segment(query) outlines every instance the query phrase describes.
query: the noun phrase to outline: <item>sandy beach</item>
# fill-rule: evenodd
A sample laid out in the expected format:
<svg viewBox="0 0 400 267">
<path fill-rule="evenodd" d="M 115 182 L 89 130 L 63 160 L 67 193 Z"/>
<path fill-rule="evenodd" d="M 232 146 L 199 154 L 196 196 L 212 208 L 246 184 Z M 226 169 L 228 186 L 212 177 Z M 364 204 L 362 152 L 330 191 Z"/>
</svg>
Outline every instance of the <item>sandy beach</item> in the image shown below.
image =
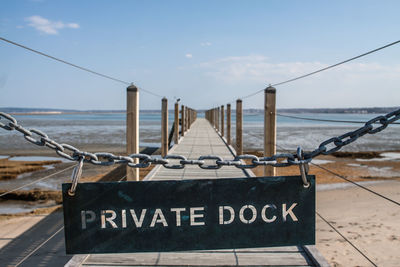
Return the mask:
<svg viewBox="0 0 400 267">
<path fill-rule="evenodd" d="M 399 222 L 400 214 L 398 206 L 371 193 L 352 185 L 340 178 L 336 174 L 360 183 L 381 194 L 396 201 L 400 201 L 400 167 L 398 163 L 398 152 L 382 152 L 384 153 L 344 154 L 337 156 L 322 156 L 313 161 L 315 165 L 310 165 L 310 174 L 317 175 L 317 212 L 368 257 L 372 261 L 379 266 L 396 266 L 400 260 L 400 256 L 397 252 L 400 244 L 400 226 Z M 37 189 L 31 189 L 10 194 L 7 199 L 1 202 L 14 200 L 25 201 L 36 204 L 40 202 L 52 201 L 48 207 L 40 208 L 24 213 L 0 215 L 0 248 L 5 246 L 25 231 L 37 223 L 56 208 L 61 203 L 59 191 L 55 190 L 46 191 Z M 332 266 L 373 266 L 370 262 L 336 232 L 321 218 L 317 216 L 316 226 L 317 232 L 316 246 Z M 117 180 L 125 174 L 123 168 L 109 167 L 97 168 L 86 163 L 82 181 Z M 34 178 L 74 165 L 66 162 L 54 164 L 53 170 L 43 170 L 42 168 L 31 174 Z M 277 175 L 299 175 L 298 166 L 286 168 L 277 168 Z M 23 167 L 28 163 L 24 161 L 8 162 L 11 167 Z M 71 171 L 67 171 L 61 180 L 68 181 Z M 261 167 L 254 170 L 257 175 L 262 175 L 263 170 Z M 30 162 L 30 166 L 41 166 L 40 162 Z M 0 159 L 2 166 L 7 165 L 7 159 Z M 149 170 L 140 172 L 143 178 Z M 331 170 L 334 174 L 328 172 L 322 168 Z M 50 162 L 42 162 L 43 166 Z"/>
<path fill-rule="evenodd" d="M 359 249 L 371 260 L 378 266 L 399 266 L 400 258 L 399 250 L 400 244 L 400 211 L 399 206 L 357 187 L 352 187 L 344 189 L 321 191 L 317 191 L 317 212 Z M 316 246 L 329 262 L 333 266 L 372 266 L 372 264 L 367 260 L 346 241 L 333 230 L 327 223 L 317 216 L 317 242 Z M 386 181 L 367 186 L 368 188 L 377 192 L 398 202 L 400 201 L 400 180 L 395 181 Z"/>
</svg>

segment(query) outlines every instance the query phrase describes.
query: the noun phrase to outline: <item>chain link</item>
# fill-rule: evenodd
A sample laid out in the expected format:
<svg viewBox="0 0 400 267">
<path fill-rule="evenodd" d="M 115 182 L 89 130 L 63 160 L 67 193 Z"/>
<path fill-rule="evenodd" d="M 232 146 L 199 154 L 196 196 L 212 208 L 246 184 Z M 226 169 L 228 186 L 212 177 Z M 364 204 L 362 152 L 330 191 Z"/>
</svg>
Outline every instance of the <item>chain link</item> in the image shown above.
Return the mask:
<svg viewBox="0 0 400 267">
<path fill-rule="evenodd" d="M 83 162 L 101 166 L 107 166 L 117 164 L 125 164 L 133 168 L 145 168 L 151 165 L 161 165 L 168 169 L 183 169 L 187 165 L 196 165 L 201 168 L 214 170 L 219 169 L 224 166 L 234 166 L 240 169 L 254 168 L 258 166 L 262 166 L 285 167 L 295 165 L 301 165 L 310 163 L 313 158 L 322 154 L 327 155 L 335 152 L 366 134 L 375 134 L 384 130 L 390 124 L 400 119 L 400 108 L 383 116 L 378 116 L 366 122 L 364 126 L 354 131 L 349 132 L 337 137 L 330 138 L 320 144 L 318 148 L 308 153 L 304 153 L 300 159 L 298 154 L 277 154 L 270 157 L 258 157 L 254 155 L 241 155 L 237 156 L 232 160 L 224 160 L 222 157 L 214 155 L 201 156 L 197 159 L 188 159 L 181 155 L 167 155 L 163 158 L 152 157 L 145 154 L 134 154 L 127 156 L 121 156 L 103 152 L 93 153 L 82 151 L 69 144 L 60 144 L 48 137 L 46 133 L 36 129 L 27 129 L 18 124 L 17 120 L 7 113 L 0 112 L 0 127 L 8 131 L 15 130 L 23 134 L 25 139 L 33 144 L 40 146 L 45 146 L 54 150 L 59 156 L 72 161 Z M 210 165 L 205 161 L 211 161 Z M 172 161 L 178 162 L 174 165 Z M 379 124 L 375 128 L 374 124 Z M 245 163 L 246 160 L 251 163 Z"/>
</svg>

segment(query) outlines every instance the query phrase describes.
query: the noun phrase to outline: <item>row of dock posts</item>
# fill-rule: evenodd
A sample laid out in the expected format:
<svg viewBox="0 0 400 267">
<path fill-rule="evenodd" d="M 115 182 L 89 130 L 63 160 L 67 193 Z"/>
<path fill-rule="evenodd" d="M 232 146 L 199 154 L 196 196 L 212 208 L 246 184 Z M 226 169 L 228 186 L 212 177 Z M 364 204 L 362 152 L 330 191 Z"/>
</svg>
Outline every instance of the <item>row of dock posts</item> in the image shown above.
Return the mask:
<svg viewBox="0 0 400 267">
<path fill-rule="evenodd" d="M 269 157 L 276 154 L 276 88 L 269 86 L 264 91 L 264 157 Z M 225 109 L 224 105 L 210 109 L 205 112 L 205 117 L 221 136 L 226 139 L 226 144 L 231 145 L 231 104 L 226 104 L 226 117 L 225 114 Z M 235 134 L 236 143 L 234 147 L 237 155 L 243 155 L 243 115 L 242 100 L 237 98 L 236 103 L 236 136 Z M 264 176 L 275 176 L 276 172 L 275 167 L 269 166 L 265 166 L 264 171 Z"/>
<path fill-rule="evenodd" d="M 136 154 L 140 153 L 139 146 L 139 89 L 133 84 L 127 87 L 127 106 L 126 129 L 126 143 L 127 155 Z M 197 111 L 187 106 L 181 105 L 181 109 L 179 109 L 179 101 L 176 101 L 174 107 L 173 140 L 175 144 L 179 143 L 180 138 L 182 138 L 197 118 Z M 164 157 L 168 154 L 169 146 L 168 122 L 169 118 L 168 107 L 168 100 L 164 97 L 161 101 L 161 156 Z M 127 166 L 126 172 L 127 174 L 127 181 L 139 181 L 139 169 Z M 135 159 L 135 163 L 138 163 L 138 159 Z"/>
</svg>

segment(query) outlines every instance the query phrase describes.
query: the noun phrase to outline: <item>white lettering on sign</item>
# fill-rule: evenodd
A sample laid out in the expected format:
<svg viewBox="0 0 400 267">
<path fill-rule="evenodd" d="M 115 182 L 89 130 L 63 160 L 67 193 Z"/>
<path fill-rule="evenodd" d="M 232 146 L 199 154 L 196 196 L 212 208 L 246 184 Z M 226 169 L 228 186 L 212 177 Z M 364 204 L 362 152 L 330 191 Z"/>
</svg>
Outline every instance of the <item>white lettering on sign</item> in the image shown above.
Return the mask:
<svg viewBox="0 0 400 267">
<path fill-rule="evenodd" d="M 233 208 L 229 206 L 220 206 L 219 209 L 219 224 L 229 224 L 233 222 L 235 217 L 235 213 Z M 230 218 L 228 220 L 224 220 L 224 210 L 225 210 L 229 211 L 230 215 Z"/>
<path fill-rule="evenodd" d="M 101 212 L 101 228 L 106 228 L 106 223 L 107 221 L 110 225 L 111 223 L 112 228 L 118 228 L 118 227 L 114 221 L 113 221 L 116 217 L 117 216 L 115 211 L 111 210 L 104 210 L 102 211 Z M 106 214 L 111 214 L 111 217 L 106 217 Z"/>
<path fill-rule="evenodd" d="M 177 227 L 181 226 L 181 212 L 187 210 L 184 208 L 171 208 L 171 212 L 175 212 L 176 214 L 176 225 Z"/>
<path fill-rule="evenodd" d="M 194 208 L 190 208 L 190 225 L 193 226 L 198 226 L 205 225 L 205 222 L 203 221 L 199 221 L 195 222 L 196 218 L 204 218 L 204 214 L 197 214 L 194 212 L 199 211 L 204 211 L 204 207 L 192 207 Z"/>
<path fill-rule="evenodd" d="M 147 209 L 142 209 L 141 214 L 139 219 L 138 219 L 134 210 L 135 209 L 130 209 L 130 211 L 131 215 L 136 227 L 138 228 L 142 227 L 142 226 L 145 216 Z"/>
<path fill-rule="evenodd" d="M 276 210 L 277 209 L 275 205 L 265 205 L 262 210 L 261 212 L 261 216 L 264 222 L 265 221 L 267 223 L 271 223 L 275 221 L 277 217 L 274 214 L 270 220 L 266 215 L 266 210 L 269 208 L 275 209 Z"/>
<path fill-rule="evenodd" d="M 95 213 L 93 211 L 89 210 L 87 211 L 81 211 L 81 219 L 82 229 L 86 229 L 87 225 L 86 223 L 89 222 L 94 222 L 96 217 Z M 86 215 L 89 215 L 89 217 L 88 219 Z"/>
<path fill-rule="evenodd" d="M 126 211 L 125 209 L 121 211 L 122 226 L 122 228 L 126 228 Z"/>
<path fill-rule="evenodd" d="M 168 226 L 168 225 L 165 219 L 164 214 L 163 214 L 161 209 L 156 209 L 154 214 L 153 217 L 152 221 L 150 225 L 150 227 L 154 227 L 156 223 L 162 223 L 164 227 Z"/>
<path fill-rule="evenodd" d="M 298 220 L 294 213 L 293 214 L 293 209 L 297 204 L 298 203 L 293 203 L 288 210 L 286 208 L 286 204 L 282 204 L 282 213 L 283 221 L 286 222 L 286 219 L 287 215 L 291 215 L 289 216 L 291 217 L 293 221 L 298 221 Z"/>
<path fill-rule="evenodd" d="M 254 222 L 255 221 L 257 216 L 257 212 L 256 208 L 252 205 L 246 205 L 242 207 L 239 212 L 239 217 L 242 222 L 246 224 L 250 224 Z M 252 217 L 248 220 L 244 218 L 244 213 L 246 209 L 247 209 L 251 210 L 252 214 Z"/>
<path fill-rule="evenodd" d="M 109 228 L 118 228 L 118 223 L 123 230 L 133 224 L 137 228 L 148 227 L 153 228 L 157 226 L 166 227 L 174 225 L 171 216 L 168 212 L 174 213 L 176 227 L 181 227 L 182 225 L 197 226 L 203 226 L 207 224 L 205 219 L 207 215 L 205 207 L 191 207 L 187 208 L 179 207 L 172 208 L 163 210 L 159 208 L 149 211 L 150 215 L 146 217 L 147 209 L 141 209 L 139 217 L 134 209 L 129 209 L 132 220 L 127 215 L 127 209 L 123 209 L 117 212 L 113 210 L 100 210 L 100 225 L 102 229 Z M 295 214 L 295 208 L 298 203 L 283 203 L 278 207 L 273 204 L 265 204 L 259 212 L 255 206 L 249 204 L 243 206 L 237 210 L 230 206 L 219 206 L 218 209 L 219 218 L 218 219 L 219 225 L 228 225 L 233 223 L 234 221 L 245 224 L 251 224 L 257 220 L 261 220 L 266 223 L 279 222 L 278 215 L 282 218 L 281 222 L 285 222 L 290 221 L 295 222 L 299 221 Z M 81 225 L 82 229 L 87 229 L 89 224 L 95 223 L 98 227 L 98 221 L 96 224 L 96 213 L 91 210 L 81 210 Z M 166 214 L 169 221 L 168 223 L 164 214 Z M 121 216 L 120 218 L 117 218 L 117 214 Z"/>
</svg>

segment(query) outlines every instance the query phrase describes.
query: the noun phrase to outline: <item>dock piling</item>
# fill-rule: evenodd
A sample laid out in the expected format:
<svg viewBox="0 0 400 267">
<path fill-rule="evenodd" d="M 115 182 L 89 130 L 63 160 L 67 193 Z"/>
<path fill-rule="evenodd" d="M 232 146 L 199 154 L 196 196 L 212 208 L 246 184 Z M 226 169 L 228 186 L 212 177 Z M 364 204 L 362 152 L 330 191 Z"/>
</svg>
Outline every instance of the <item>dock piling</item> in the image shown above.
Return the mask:
<svg viewBox="0 0 400 267">
<path fill-rule="evenodd" d="M 164 97 L 162 100 L 162 107 L 161 130 L 161 156 L 164 157 L 167 155 L 168 151 L 168 102 L 167 98 Z"/>
<path fill-rule="evenodd" d="M 264 156 L 269 157 L 276 154 L 276 88 L 269 86 L 264 91 L 265 98 L 264 105 Z M 269 166 L 265 166 L 264 171 L 264 176 L 276 176 L 276 171 L 275 167 Z"/>
<path fill-rule="evenodd" d="M 127 151 L 126 151 L 128 155 L 135 154 L 139 153 L 139 91 L 137 87 L 132 84 L 127 89 L 127 107 L 126 130 L 126 147 Z M 132 168 L 128 166 L 126 168 L 126 177 L 127 181 L 139 181 L 139 168 Z M 133 160 L 135 163 L 139 163 L 137 158 Z"/>
<path fill-rule="evenodd" d="M 242 131 L 243 121 L 242 104 L 242 100 L 240 99 L 239 98 L 236 102 L 236 151 L 237 155 L 242 155 L 243 153 L 243 146 Z"/>
</svg>

